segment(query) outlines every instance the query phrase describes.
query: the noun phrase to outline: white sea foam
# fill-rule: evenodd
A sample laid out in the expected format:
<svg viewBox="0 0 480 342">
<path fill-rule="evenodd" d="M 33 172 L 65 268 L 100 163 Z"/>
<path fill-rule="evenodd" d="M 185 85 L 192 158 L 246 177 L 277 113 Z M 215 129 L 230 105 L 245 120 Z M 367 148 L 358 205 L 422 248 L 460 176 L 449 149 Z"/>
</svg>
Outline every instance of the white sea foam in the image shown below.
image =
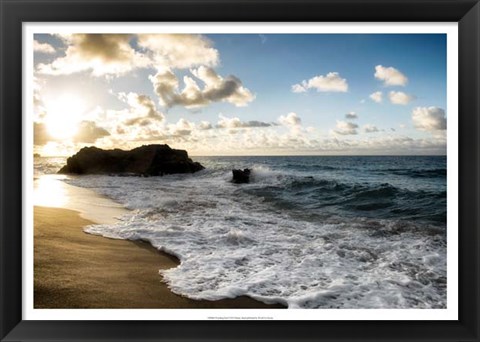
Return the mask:
<svg viewBox="0 0 480 342">
<path fill-rule="evenodd" d="M 231 183 L 229 171 L 202 171 L 194 175 L 176 175 L 146 178 L 126 177 L 87 176 L 69 180 L 72 184 L 90 188 L 119 202 L 133 211 L 122 218 L 118 224 L 88 226 L 86 232 L 113 238 L 149 241 L 155 247 L 179 257 L 181 265 L 161 272 L 172 291 L 191 298 L 213 300 L 246 295 L 267 303 L 282 303 L 292 308 L 428 308 L 445 307 L 446 248 L 443 237 L 419 233 L 420 229 L 406 229 L 395 220 L 379 220 L 336 218 L 325 221 L 302 219 L 302 211 L 284 210 L 269 203 L 260 196 L 253 196 L 249 191 L 272 181 L 279 182 L 282 176 L 272 178 L 272 170 L 253 168 L 255 183 L 244 186 Z"/>
</svg>

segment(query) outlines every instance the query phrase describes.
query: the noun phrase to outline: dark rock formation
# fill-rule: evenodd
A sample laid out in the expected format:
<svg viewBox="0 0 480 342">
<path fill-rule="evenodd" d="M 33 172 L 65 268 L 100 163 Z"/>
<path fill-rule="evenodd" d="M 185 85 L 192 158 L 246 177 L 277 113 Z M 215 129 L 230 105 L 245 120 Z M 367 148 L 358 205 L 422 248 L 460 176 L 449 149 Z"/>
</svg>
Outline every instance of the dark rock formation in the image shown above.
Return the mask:
<svg viewBox="0 0 480 342">
<path fill-rule="evenodd" d="M 249 168 L 243 170 L 237 169 L 232 170 L 233 176 L 233 177 L 232 181 L 235 183 L 249 183 L 251 171 Z"/>
<path fill-rule="evenodd" d="M 118 149 L 110 150 L 105 150 L 94 147 L 87 147 L 83 148 L 77 153 L 67 159 L 67 164 L 60 169 L 58 173 L 67 174 L 107 174 L 126 175 L 149 176 L 157 176 L 166 174 L 183 173 L 192 173 L 204 169 L 200 163 L 192 161 L 188 156 L 187 151 L 171 149 L 168 145 L 146 145 L 127 151 Z"/>
</svg>

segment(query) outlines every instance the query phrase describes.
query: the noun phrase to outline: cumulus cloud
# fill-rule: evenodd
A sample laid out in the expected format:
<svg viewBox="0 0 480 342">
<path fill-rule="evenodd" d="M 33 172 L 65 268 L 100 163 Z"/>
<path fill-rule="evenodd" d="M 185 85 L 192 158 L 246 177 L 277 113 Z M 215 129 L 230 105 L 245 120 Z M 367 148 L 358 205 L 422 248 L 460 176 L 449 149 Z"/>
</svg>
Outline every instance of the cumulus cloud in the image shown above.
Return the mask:
<svg viewBox="0 0 480 342">
<path fill-rule="evenodd" d="M 212 129 L 213 127 L 211 123 L 207 121 L 201 121 L 198 125 L 198 129 L 205 131 L 209 129 Z"/>
<path fill-rule="evenodd" d="M 184 118 L 180 118 L 177 122 L 168 124 L 165 122 L 152 121 L 150 125 L 143 126 L 140 122 L 135 125 L 118 125 L 115 129 L 115 133 L 122 136 L 122 140 L 126 142 L 130 141 L 143 142 L 161 141 L 163 143 L 181 144 L 196 143 L 193 147 L 191 145 L 188 149 L 197 149 L 201 145 L 207 148 L 213 148 L 213 145 L 218 144 L 223 145 L 222 141 L 215 142 L 215 139 L 229 136 L 237 132 L 263 131 L 254 128 L 266 128 L 276 126 L 276 123 L 269 123 L 255 120 L 247 121 L 243 121 L 236 117 L 228 117 L 220 115 L 217 123 L 213 124 L 208 121 L 202 121 L 198 123 L 191 122 Z M 124 116 L 126 111 L 116 111 L 117 116 Z"/>
<path fill-rule="evenodd" d="M 33 46 L 34 52 L 42 53 L 47 54 L 51 54 L 55 53 L 55 50 L 53 46 L 47 43 L 41 43 L 36 40 L 33 41 Z"/>
<path fill-rule="evenodd" d="M 252 121 L 247 121 L 246 124 L 247 126 L 245 127 L 268 127 L 275 126 L 275 124 L 273 123 L 269 123 L 256 120 L 250 120 Z"/>
<path fill-rule="evenodd" d="M 133 36 L 129 34 L 74 34 L 62 36 L 68 47 L 65 52 L 65 56 L 59 57 L 49 64 L 38 64 L 38 73 L 55 75 L 70 74 L 85 71 L 90 71 L 94 76 L 115 75 L 120 75 L 137 68 L 146 67 L 151 64 L 148 58 L 142 54 L 134 50 L 130 44 Z"/>
<path fill-rule="evenodd" d="M 129 118 L 124 122 L 128 126 L 139 124 L 145 126 L 149 124 L 153 121 L 157 121 L 162 122 L 165 118 L 164 114 L 157 110 L 154 101 L 148 96 L 130 92 L 129 94 L 121 93 L 118 95 L 119 99 L 123 101 L 129 105 L 130 109 L 128 113 Z"/>
<path fill-rule="evenodd" d="M 324 138 L 320 135 L 314 135 L 298 126 L 289 130 L 232 128 L 222 129 L 218 128 L 201 130 L 200 123 L 195 124 L 184 119 L 172 124 L 165 126 L 157 124 L 146 127 L 126 127 L 130 132 L 120 137 L 111 137 L 101 140 L 98 144 L 104 145 L 111 141 L 115 140 L 113 147 L 125 146 L 129 148 L 137 146 L 139 142 L 146 143 L 158 142 L 172 144 L 177 148 L 187 149 L 191 154 L 230 154 L 235 155 L 244 154 L 251 155 L 268 153 L 273 154 L 374 154 L 445 154 L 446 138 L 440 135 L 433 135 L 427 138 L 414 139 L 407 136 L 374 134 L 362 135 L 346 135 L 336 134 L 328 138 Z M 231 134 L 237 132 L 242 132 L 242 134 Z"/>
<path fill-rule="evenodd" d="M 331 72 L 324 76 L 322 75 L 316 76 L 308 80 L 303 80 L 301 83 L 292 85 L 292 91 L 296 93 L 305 92 L 309 89 L 315 89 L 319 92 L 348 92 L 348 84 L 346 79 L 341 78 L 338 72 Z"/>
<path fill-rule="evenodd" d="M 432 107 L 417 107 L 413 109 L 412 114 L 412 120 L 413 124 L 418 130 L 427 131 L 437 131 L 446 130 L 446 117 L 444 109 L 437 107 L 430 106 Z"/>
<path fill-rule="evenodd" d="M 147 50 L 155 66 L 163 68 L 188 68 L 201 65 L 213 66 L 217 65 L 219 58 L 219 54 L 217 50 L 212 47 L 212 42 L 204 36 L 193 34 L 140 34 L 138 37 L 138 45 Z"/>
<path fill-rule="evenodd" d="M 155 93 L 159 96 L 161 106 L 172 106 L 179 102 L 178 97 L 181 97 L 178 93 L 179 82 L 175 74 L 169 69 L 165 69 L 160 72 L 159 70 L 155 76 L 150 75 L 149 78 L 153 85 Z"/>
<path fill-rule="evenodd" d="M 408 82 L 408 78 L 402 73 L 394 67 L 385 67 L 381 65 L 377 65 L 375 68 L 375 72 L 374 77 L 384 82 L 384 86 L 405 86 Z"/>
<path fill-rule="evenodd" d="M 445 153 L 446 140 L 442 137 L 434 137 L 415 139 L 404 136 L 371 134 L 367 136 L 363 135 L 353 136 L 350 140 L 349 136 L 342 136 L 338 135 L 328 138 L 306 135 L 303 131 L 297 134 L 283 133 L 273 130 L 246 130 L 240 135 L 233 135 L 223 130 L 216 130 L 214 134 L 205 139 L 198 140 L 190 139 L 182 141 L 181 147 L 198 154 L 232 154 L 263 155 L 267 152 L 271 154 L 293 155 L 298 154 L 329 154 L 340 155 L 365 154 L 370 155 L 375 154 L 379 155 L 392 154 L 421 154 L 428 155 Z"/>
<path fill-rule="evenodd" d="M 333 132 L 342 135 L 354 135 L 358 134 L 357 130 L 358 126 L 357 124 L 351 122 L 343 121 L 337 121 L 336 128 Z"/>
<path fill-rule="evenodd" d="M 133 107 L 129 107 L 129 108 L 117 111 L 107 111 L 107 118 L 117 118 L 115 127 L 114 125 L 111 130 L 112 134 L 113 135 L 107 139 L 115 143 L 114 144 L 124 145 L 124 143 L 135 141 L 142 142 L 160 141 L 169 135 L 169 128 L 164 119 L 162 121 L 150 118 L 147 116 L 138 117 L 138 114 Z M 102 143 L 106 140 L 108 140 L 103 138 Z M 109 119 L 108 119 L 108 122 L 113 122 Z M 132 120 L 138 118 L 137 120 Z"/>
<path fill-rule="evenodd" d="M 91 121 L 82 121 L 79 125 L 78 131 L 73 138 L 74 143 L 75 142 L 90 143 L 94 143 L 97 139 L 105 137 L 111 135 L 108 131 L 101 127 L 98 127 L 95 122 Z"/>
<path fill-rule="evenodd" d="M 345 116 L 346 119 L 353 120 L 358 118 L 358 116 L 355 112 L 351 111 L 353 112 L 346 113 Z"/>
<path fill-rule="evenodd" d="M 241 80 L 232 75 L 223 78 L 212 69 L 205 66 L 200 66 L 199 68 L 190 70 L 191 74 L 204 83 L 204 87 L 201 89 L 196 80 L 186 75 L 183 80 L 185 85 L 182 91 L 179 90 L 179 82 L 175 74 L 169 69 L 160 70 L 155 76 L 150 76 L 155 92 L 159 97 L 161 105 L 168 107 L 179 105 L 191 108 L 205 106 L 213 102 L 227 102 L 239 106 L 245 106 L 256 97 L 247 89 L 243 86 Z"/>
<path fill-rule="evenodd" d="M 172 135 L 177 136 L 185 136 L 190 135 L 193 130 L 194 130 L 195 126 L 194 124 L 183 118 L 180 118 L 176 124 L 170 125 L 169 126 L 169 130 Z"/>
<path fill-rule="evenodd" d="M 283 115 L 279 117 L 279 123 L 285 126 L 290 127 L 300 126 L 301 124 L 301 119 L 296 113 L 292 112 L 291 112 L 284 116 L 285 115 Z"/>
<path fill-rule="evenodd" d="M 268 123 L 255 120 L 249 121 L 242 121 L 237 117 L 229 118 L 222 115 L 219 116 L 220 119 L 215 127 L 220 128 L 227 128 L 232 129 L 239 128 L 243 128 L 266 127 L 270 127 L 274 125 L 272 123 Z"/>
<path fill-rule="evenodd" d="M 206 121 L 201 121 L 198 126 L 199 129 L 202 130 L 209 130 L 213 128 L 212 124 L 210 122 Z"/>
<path fill-rule="evenodd" d="M 363 129 L 365 133 L 370 133 L 379 132 L 379 130 L 376 126 L 369 124 L 367 124 L 363 126 Z"/>
<path fill-rule="evenodd" d="M 292 85 L 292 92 L 296 93 L 300 93 L 305 92 L 307 91 L 306 87 L 305 87 L 300 84 L 296 84 Z"/>
<path fill-rule="evenodd" d="M 59 36 L 67 46 L 64 56 L 57 58 L 50 64 L 39 64 L 37 69 L 40 73 L 56 75 L 69 74 L 85 71 L 89 71 L 95 76 L 105 76 L 109 75 L 118 76 L 139 68 L 154 67 L 158 69 L 171 68 L 187 68 L 201 65 L 214 66 L 218 64 L 219 54 L 206 37 L 200 35 L 180 34 L 73 34 Z M 44 52 L 49 48 L 38 43 L 34 46 Z M 133 44 L 136 40 L 136 50 Z"/>
<path fill-rule="evenodd" d="M 381 103 L 383 99 L 383 94 L 380 90 L 369 95 L 370 99 L 377 103 Z"/>
<path fill-rule="evenodd" d="M 406 105 L 413 101 L 416 97 L 412 95 L 410 95 L 400 91 L 390 91 L 388 95 L 389 99 L 392 104 L 402 105 Z"/>
</svg>

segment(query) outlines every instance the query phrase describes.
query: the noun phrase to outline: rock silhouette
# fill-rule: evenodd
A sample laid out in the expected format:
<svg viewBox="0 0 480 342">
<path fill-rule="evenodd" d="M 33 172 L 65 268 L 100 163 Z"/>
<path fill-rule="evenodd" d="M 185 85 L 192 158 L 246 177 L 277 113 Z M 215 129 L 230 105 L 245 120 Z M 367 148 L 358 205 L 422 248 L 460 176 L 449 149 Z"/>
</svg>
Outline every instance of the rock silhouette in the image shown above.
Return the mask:
<svg viewBox="0 0 480 342">
<path fill-rule="evenodd" d="M 77 153 L 67 159 L 67 164 L 60 169 L 57 173 L 66 174 L 107 174 L 124 175 L 147 176 L 161 176 L 165 174 L 186 173 L 192 173 L 204 169 L 200 163 L 192 161 L 188 156 L 187 151 L 173 149 L 166 145 L 145 145 L 128 151 L 117 149 L 109 150 L 105 150 L 95 147 L 87 147 L 83 148 Z"/>
</svg>

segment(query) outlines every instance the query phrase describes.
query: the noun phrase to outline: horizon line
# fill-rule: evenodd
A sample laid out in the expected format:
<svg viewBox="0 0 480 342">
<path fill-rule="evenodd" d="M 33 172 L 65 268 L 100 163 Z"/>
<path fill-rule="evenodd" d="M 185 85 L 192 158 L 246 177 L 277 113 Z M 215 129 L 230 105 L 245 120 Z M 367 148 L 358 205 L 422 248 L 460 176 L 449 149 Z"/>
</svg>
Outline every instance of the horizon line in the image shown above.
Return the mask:
<svg viewBox="0 0 480 342">
<path fill-rule="evenodd" d="M 289 154 L 279 155 L 278 154 L 272 155 L 221 155 L 223 154 L 215 155 L 190 155 L 189 153 L 189 157 L 447 157 L 447 154 L 376 154 L 314 154 L 297 154 L 293 155 Z M 69 157 L 73 155 L 40 155 L 39 158 L 58 158 Z"/>
</svg>

